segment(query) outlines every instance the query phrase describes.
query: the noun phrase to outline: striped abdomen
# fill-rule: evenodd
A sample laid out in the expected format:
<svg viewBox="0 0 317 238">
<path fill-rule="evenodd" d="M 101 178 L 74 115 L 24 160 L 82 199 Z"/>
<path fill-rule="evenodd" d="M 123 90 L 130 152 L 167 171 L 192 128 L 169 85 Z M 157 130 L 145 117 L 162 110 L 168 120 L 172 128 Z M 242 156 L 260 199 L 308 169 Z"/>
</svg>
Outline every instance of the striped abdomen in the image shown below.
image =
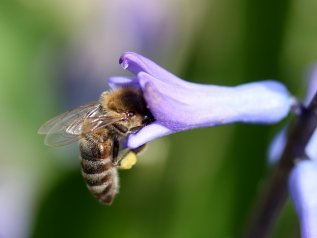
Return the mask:
<svg viewBox="0 0 317 238">
<path fill-rule="evenodd" d="M 117 171 L 116 167 L 112 164 L 113 142 L 110 137 L 102 143 L 95 141 L 92 137 L 87 137 L 82 139 L 80 143 L 81 164 L 82 170 L 82 174 L 89 190 L 99 201 L 105 204 L 110 205 L 118 191 L 119 184 Z"/>
</svg>

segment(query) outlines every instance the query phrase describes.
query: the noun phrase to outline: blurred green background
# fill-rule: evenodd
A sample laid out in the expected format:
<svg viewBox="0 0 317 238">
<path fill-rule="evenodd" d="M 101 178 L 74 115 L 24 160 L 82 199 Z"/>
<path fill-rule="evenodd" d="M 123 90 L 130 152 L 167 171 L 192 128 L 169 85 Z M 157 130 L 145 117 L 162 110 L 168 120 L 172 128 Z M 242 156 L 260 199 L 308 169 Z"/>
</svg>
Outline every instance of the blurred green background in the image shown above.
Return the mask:
<svg viewBox="0 0 317 238">
<path fill-rule="evenodd" d="M 290 1 L 218 0 L 172 0 L 155 1 L 137 0 L 96 0 L 90 1 L 62 0 L 1 0 L 0 5 L 0 130 L 0 238 L 38 237 L 118 237 L 122 238 L 173 237 L 240 237 L 255 196 L 267 173 L 267 149 L 271 139 L 284 123 L 270 126 L 241 124 L 195 130 L 176 134 L 151 142 L 139 162 L 132 170 L 120 172 L 121 190 L 111 207 L 102 206 L 89 193 L 80 174 L 77 145 L 61 148 L 51 148 L 44 146 L 42 137 L 36 133 L 41 124 L 52 117 L 68 109 L 98 98 L 100 92 L 107 89 L 107 78 L 114 75 L 128 75 L 118 66 L 119 55 L 126 51 L 135 51 L 155 61 L 180 77 L 193 82 L 226 85 L 234 85 L 264 79 L 275 79 L 284 82 L 292 93 L 302 98 L 305 91 L 306 72 L 317 59 L 317 2 L 312 0 Z M 299 237 L 298 223 L 292 204 L 288 202 L 275 227 L 273 237 Z"/>
</svg>

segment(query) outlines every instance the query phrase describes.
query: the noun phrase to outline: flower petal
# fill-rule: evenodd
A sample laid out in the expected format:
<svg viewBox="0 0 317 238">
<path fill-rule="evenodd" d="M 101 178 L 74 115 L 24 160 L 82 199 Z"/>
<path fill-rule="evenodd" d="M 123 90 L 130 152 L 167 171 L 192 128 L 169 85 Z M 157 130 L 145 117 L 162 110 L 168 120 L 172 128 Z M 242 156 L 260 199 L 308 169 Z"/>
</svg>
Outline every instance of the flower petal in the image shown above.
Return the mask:
<svg viewBox="0 0 317 238">
<path fill-rule="evenodd" d="M 140 130 L 137 134 L 133 134 L 129 136 L 128 145 L 128 147 L 132 148 L 136 148 L 152 140 L 174 133 L 175 132 L 171 130 L 162 125 L 161 125 L 157 122 L 155 122 L 147 126 Z"/>
<path fill-rule="evenodd" d="M 269 165 L 273 166 L 274 165 L 277 163 L 280 158 L 282 154 L 286 144 L 287 134 L 287 127 L 285 127 L 274 137 L 271 143 L 268 151 L 268 155 Z"/>
<path fill-rule="evenodd" d="M 126 86 L 128 85 L 131 86 L 139 87 L 139 85 L 135 78 L 122 77 L 118 77 L 118 76 L 116 77 L 110 77 L 108 80 L 108 84 L 112 90 L 113 89 L 114 89 Z"/>
<path fill-rule="evenodd" d="M 290 194 L 294 204 L 296 210 L 299 217 L 301 229 L 301 233 L 303 238 L 313 238 L 317 237 L 317 174 L 317 162 L 313 161 L 300 161 L 296 166 L 292 172 L 289 179 L 289 184 Z"/>
<path fill-rule="evenodd" d="M 149 74 L 163 81 L 176 84 L 180 82 L 181 80 L 177 77 L 161 67 L 152 61 L 140 55 L 133 52 L 126 52 L 120 57 L 119 62 L 122 67 L 127 70 L 136 75 L 140 72 L 144 72 Z"/>
<path fill-rule="evenodd" d="M 288 92 L 282 84 L 272 81 L 265 81 L 247 84 L 235 87 L 228 87 L 205 85 L 199 85 L 199 91 L 197 88 L 176 86 L 160 81 L 148 74 L 140 72 L 138 75 L 139 82 L 144 94 L 145 99 L 150 109 L 154 116 L 161 124 L 174 131 L 180 131 L 194 128 L 221 125 L 236 122 L 259 123 L 273 123 L 279 121 L 287 115 L 291 105 L 291 101 Z"/>
</svg>

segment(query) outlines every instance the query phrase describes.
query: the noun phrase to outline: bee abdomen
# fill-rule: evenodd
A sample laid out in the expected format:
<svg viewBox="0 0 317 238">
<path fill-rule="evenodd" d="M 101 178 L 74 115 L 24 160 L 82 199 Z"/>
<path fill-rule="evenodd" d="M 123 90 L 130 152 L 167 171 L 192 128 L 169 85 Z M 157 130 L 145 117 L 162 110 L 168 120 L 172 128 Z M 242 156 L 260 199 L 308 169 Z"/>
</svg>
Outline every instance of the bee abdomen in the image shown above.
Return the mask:
<svg viewBox="0 0 317 238">
<path fill-rule="evenodd" d="M 113 166 L 111 161 L 110 159 L 94 160 L 88 160 L 82 157 L 81 158 L 81 164 L 83 172 L 87 174 L 99 174 L 106 171 L 110 170 Z"/>
<path fill-rule="evenodd" d="M 93 195 L 102 203 L 110 205 L 118 191 L 118 179 L 117 170 L 112 164 L 111 160 L 107 158 L 108 159 L 96 160 L 87 160 L 82 158 L 81 162 L 82 170 L 82 174 L 84 178 L 88 188 Z"/>
<path fill-rule="evenodd" d="M 112 176 L 111 173 L 111 169 L 108 170 L 101 173 L 88 174 L 83 171 L 82 172 L 84 178 L 87 184 L 87 185 L 92 186 L 104 185 L 105 183 L 109 182 Z"/>
</svg>

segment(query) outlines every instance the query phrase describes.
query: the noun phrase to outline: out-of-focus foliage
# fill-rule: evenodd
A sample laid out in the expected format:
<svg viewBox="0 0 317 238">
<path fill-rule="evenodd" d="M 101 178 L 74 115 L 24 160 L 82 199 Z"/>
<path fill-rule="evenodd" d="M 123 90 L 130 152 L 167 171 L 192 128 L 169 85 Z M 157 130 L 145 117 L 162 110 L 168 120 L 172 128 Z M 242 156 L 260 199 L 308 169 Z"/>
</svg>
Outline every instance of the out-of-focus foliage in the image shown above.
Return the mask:
<svg viewBox="0 0 317 238">
<path fill-rule="evenodd" d="M 130 171 L 121 171 L 121 190 L 113 205 L 109 207 L 102 206 L 90 195 L 80 175 L 77 147 L 61 148 L 48 148 L 43 145 L 43 138 L 35 134 L 38 128 L 44 121 L 69 108 L 97 98 L 102 91 L 107 89 L 106 78 L 113 75 L 125 74 L 118 65 L 118 58 L 125 50 L 134 51 L 144 55 L 189 81 L 227 85 L 232 85 L 264 79 L 282 80 L 295 95 L 302 96 L 305 86 L 303 72 L 317 60 L 317 2 L 309 0 L 299 1 L 255 1 L 251 0 L 229 1 L 179 1 L 112 0 L 74 1 L 2 0 L 0 4 L 0 150 L 0 237 L 138 237 L 239 237 L 245 225 L 246 219 L 256 193 L 267 172 L 266 152 L 270 139 L 280 126 L 235 125 L 195 130 L 176 134 L 151 143 L 137 165 Z M 298 237 L 298 223 L 292 205 L 288 203 L 276 226 L 275 237 Z"/>
</svg>

